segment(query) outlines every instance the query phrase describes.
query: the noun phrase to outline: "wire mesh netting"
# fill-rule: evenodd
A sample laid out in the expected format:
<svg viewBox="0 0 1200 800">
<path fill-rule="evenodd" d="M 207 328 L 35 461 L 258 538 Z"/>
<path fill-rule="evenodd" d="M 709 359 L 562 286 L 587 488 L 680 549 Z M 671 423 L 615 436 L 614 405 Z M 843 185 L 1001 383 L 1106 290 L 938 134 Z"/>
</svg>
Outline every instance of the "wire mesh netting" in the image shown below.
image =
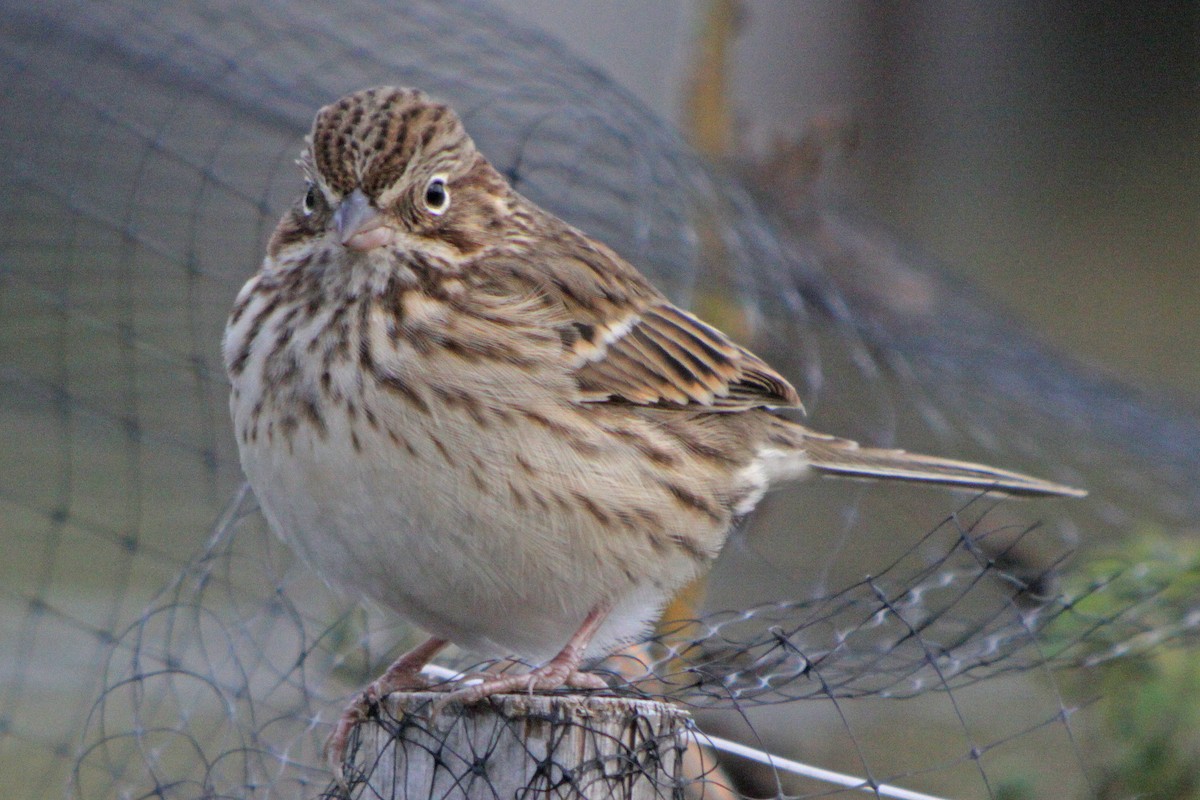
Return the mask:
<svg viewBox="0 0 1200 800">
<path fill-rule="evenodd" d="M 1098 559 L 1093 543 L 1148 530 L 1174 534 L 1200 517 L 1198 416 L 1064 363 L 909 250 L 849 212 L 816 207 L 801 188 L 755 177 L 753 198 L 735 176 L 707 168 L 653 114 L 546 37 L 471 2 L 363 2 L 330 8 L 192 3 L 6 3 L 0 49 L 3 100 L 0 227 L 0 404 L 5 422 L 0 487 L 5 548 L 0 699 L 0 787 L 15 797 L 287 797 L 332 791 L 320 748 L 345 700 L 418 634 L 329 590 L 270 536 L 241 485 L 217 343 L 235 292 L 260 261 L 265 238 L 301 183 L 293 163 L 314 109 L 347 91 L 386 82 L 419 86 L 455 105 L 480 147 L 523 193 L 616 248 L 674 297 L 737 333 L 797 383 L 818 427 L 872 442 L 983 458 L 1090 488 L 1083 503 L 1021 504 L 884 488 L 814 484 L 770 497 L 750 527 L 737 532 L 714 576 L 704 611 L 598 666 L 618 694 L 665 698 L 695 710 L 699 726 L 814 755 L 877 783 L 911 784 L 964 796 L 1011 796 L 1010 777 L 1031 774 L 1052 794 L 1088 791 L 1074 710 L 1093 695 L 1063 699 L 1054 668 L 1099 665 L 1187 637 L 1200 620 L 1174 552 L 1137 563 Z M 681 767 L 663 795 L 735 784 L 744 793 L 802 795 L 830 789 L 775 775 L 720 775 L 705 763 Z M 444 663 L 468 671 L 482 666 L 464 652 Z M 569 769 L 554 779 L 563 796 L 578 788 Z M 464 796 L 490 796 L 482 779 Z"/>
</svg>

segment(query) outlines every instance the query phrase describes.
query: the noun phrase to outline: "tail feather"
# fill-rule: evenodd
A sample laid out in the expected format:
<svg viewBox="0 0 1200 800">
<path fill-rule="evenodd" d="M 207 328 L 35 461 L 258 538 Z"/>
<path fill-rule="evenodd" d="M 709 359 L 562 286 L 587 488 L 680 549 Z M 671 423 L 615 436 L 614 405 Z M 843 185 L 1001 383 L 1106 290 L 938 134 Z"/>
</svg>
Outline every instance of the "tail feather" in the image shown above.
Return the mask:
<svg viewBox="0 0 1200 800">
<path fill-rule="evenodd" d="M 865 447 L 853 441 L 818 433 L 802 428 L 801 440 L 793 445 L 802 451 L 808 469 L 824 474 L 871 479 L 894 479 L 1000 492 L 1005 494 L 1021 496 L 1057 496 L 1080 497 L 1087 495 L 1086 491 L 1016 472 L 970 462 L 912 453 L 900 450 Z"/>
</svg>

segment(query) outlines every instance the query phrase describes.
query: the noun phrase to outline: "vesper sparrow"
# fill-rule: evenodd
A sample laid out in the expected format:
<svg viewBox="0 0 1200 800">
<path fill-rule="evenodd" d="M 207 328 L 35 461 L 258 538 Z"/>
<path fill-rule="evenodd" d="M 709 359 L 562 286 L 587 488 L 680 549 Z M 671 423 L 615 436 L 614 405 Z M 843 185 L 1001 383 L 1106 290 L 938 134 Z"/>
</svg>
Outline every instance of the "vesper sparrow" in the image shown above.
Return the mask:
<svg viewBox="0 0 1200 800">
<path fill-rule="evenodd" d="M 326 579 L 383 603 L 434 637 L 399 660 L 347 709 L 331 741 L 331 757 L 339 771 L 348 733 L 379 696 L 420 683 L 418 671 L 449 641 L 482 654 L 519 656 L 543 665 L 525 674 L 490 679 L 457 693 L 469 702 L 500 692 L 604 685 L 580 668 L 581 659 L 604 654 L 646 632 L 672 593 L 712 565 L 734 520 L 752 510 L 770 484 L 814 473 L 909 480 L 1030 495 L 1081 495 L 1069 487 L 977 464 L 872 448 L 810 430 L 771 411 L 801 406 L 795 389 L 768 364 L 667 299 L 618 254 L 518 195 L 478 151 L 453 111 L 415 90 L 385 87 L 354 93 L 318 111 L 303 160 L 308 189 L 278 223 L 261 270 L 243 286 L 227 324 L 223 353 L 232 384 L 231 407 L 242 464 L 270 525 Z"/>
</svg>

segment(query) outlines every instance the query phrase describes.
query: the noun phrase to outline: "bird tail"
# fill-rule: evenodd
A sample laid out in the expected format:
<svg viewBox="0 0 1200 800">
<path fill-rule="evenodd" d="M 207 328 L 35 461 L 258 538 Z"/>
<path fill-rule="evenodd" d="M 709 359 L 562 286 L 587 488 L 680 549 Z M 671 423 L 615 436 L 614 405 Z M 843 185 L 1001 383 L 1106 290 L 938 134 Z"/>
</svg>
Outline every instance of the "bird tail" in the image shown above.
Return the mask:
<svg viewBox="0 0 1200 800">
<path fill-rule="evenodd" d="M 817 433 L 795 423 L 787 423 L 789 429 L 783 436 L 771 437 L 772 444 L 782 444 L 786 441 L 792 447 L 770 452 L 777 458 L 766 458 L 767 467 L 773 478 L 794 478 L 810 471 L 833 476 L 869 479 L 884 479 L 920 482 L 1021 496 L 1057 496 L 1080 497 L 1087 495 L 1086 491 L 1021 473 L 970 462 L 912 453 L 901 450 L 865 447 L 854 441 Z"/>
</svg>

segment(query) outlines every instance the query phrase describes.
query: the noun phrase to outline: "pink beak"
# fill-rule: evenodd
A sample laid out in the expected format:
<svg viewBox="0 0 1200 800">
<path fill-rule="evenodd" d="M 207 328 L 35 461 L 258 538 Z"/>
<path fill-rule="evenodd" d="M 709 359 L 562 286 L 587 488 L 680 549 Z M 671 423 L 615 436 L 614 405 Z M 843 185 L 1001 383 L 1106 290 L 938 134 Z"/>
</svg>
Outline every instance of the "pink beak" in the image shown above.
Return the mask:
<svg viewBox="0 0 1200 800">
<path fill-rule="evenodd" d="M 394 237 L 393 231 L 387 224 L 383 216 L 360 189 L 355 189 L 343 199 L 334 214 L 334 221 L 338 236 L 342 245 L 350 249 L 365 252 L 390 244 Z"/>
</svg>

